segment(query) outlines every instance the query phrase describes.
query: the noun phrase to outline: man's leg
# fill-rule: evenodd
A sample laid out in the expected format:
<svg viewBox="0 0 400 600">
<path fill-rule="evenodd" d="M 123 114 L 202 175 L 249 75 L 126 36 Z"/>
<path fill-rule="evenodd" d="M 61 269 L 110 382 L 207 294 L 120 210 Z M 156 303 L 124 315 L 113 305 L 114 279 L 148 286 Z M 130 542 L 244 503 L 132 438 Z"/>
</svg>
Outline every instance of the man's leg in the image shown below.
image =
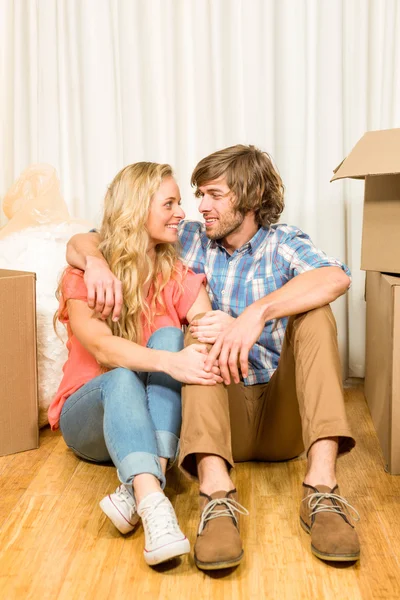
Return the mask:
<svg viewBox="0 0 400 600">
<path fill-rule="evenodd" d="M 184 385 L 182 389 L 182 423 L 179 465 L 186 475 L 194 479 L 198 477 L 200 486 L 200 499 L 201 519 L 194 551 L 195 562 L 200 569 L 211 570 L 237 566 L 244 555 L 239 533 L 238 520 L 239 513 L 248 513 L 238 502 L 236 490 L 229 473 L 234 464 L 232 455 L 229 398 L 227 390 L 224 385 L 218 384 L 214 386 Z M 243 423 L 242 436 L 245 446 L 251 437 Z M 198 343 L 188 331 L 185 337 L 185 344 Z"/>
<path fill-rule="evenodd" d="M 257 458 L 264 460 L 280 460 L 292 457 L 300 453 L 303 445 L 307 452 L 308 465 L 304 483 L 304 496 L 301 508 L 301 525 L 312 535 L 312 550 L 318 557 L 333 560 L 356 560 L 359 554 L 358 540 L 345 504 L 340 498 L 336 480 L 336 460 L 338 453 L 348 452 L 355 444 L 346 418 L 335 322 L 330 307 L 326 306 L 289 319 L 279 364 L 266 389 L 257 441 Z"/>
</svg>

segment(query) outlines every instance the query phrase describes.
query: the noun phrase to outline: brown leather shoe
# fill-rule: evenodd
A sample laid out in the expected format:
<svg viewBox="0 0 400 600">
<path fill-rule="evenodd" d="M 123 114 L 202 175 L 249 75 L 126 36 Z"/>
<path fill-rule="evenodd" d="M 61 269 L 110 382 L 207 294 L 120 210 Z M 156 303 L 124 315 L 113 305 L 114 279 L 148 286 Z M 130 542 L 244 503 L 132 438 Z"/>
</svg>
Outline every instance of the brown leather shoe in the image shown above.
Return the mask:
<svg viewBox="0 0 400 600">
<path fill-rule="evenodd" d="M 303 483 L 304 495 L 300 510 L 300 523 L 304 530 L 311 535 L 311 551 L 320 559 L 332 561 L 354 561 L 360 558 L 360 546 L 358 536 L 350 520 L 359 521 L 359 513 L 341 496 L 337 485 L 332 489 L 324 485 L 319 485 L 315 487 Z"/>
<path fill-rule="evenodd" d="M 194 549 L 194 557 L 196 566 L 203 570 L 215 570 L 237 566 L 243 558 L 243 550 L 239 532 L 238 513 L 247 515 L 248 511 L 238 503 L 236 490 L 228 491 L 218 491 L 209 496 L 200 492 L 200 502 L 201 516 L 198 534 Z"/>
</svg>

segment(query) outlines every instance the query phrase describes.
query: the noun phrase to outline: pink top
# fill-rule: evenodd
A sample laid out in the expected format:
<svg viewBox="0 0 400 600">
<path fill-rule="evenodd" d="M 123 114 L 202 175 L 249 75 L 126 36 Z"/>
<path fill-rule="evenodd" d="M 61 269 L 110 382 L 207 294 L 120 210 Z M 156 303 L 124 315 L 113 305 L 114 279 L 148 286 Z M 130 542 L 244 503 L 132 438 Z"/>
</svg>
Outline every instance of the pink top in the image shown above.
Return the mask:
<svg viewBox="0 0 400 600">
<path fill-rule="evenodd" d="M 48 418 L 52 429 L 57 429 L 62 408 L 68 397 L 90 380 L 104 372 L 92 354 L 82 346 L 71 330 L 68 317 L 67 300 L 72 299 L 87 301 L 87 290 L 83 277 L 85 272 L 69 267 L 63 277 L 58 315 L 60 321 L 66 324 L 68 337 L 67 345 L 68 353 L 68 358 L 63 368 L 63 377 L 57 393 L 48 410 Z M 157 302 L 156 309 L 156 315 L 153 320 L 153 328 L 149 327 L 144 317 L 142 317 L 143 337 L 143 345 L 146 345 L 151 335 L 155 330 L 168 326 L 180 327 L 187 322 L 186 317 L 187 313 L 197 297 L 201 286 L 205 281 L 205 274 L 194 274 L 190 269 L 184 274 L 182 262 L 178 261 L 178 271 L 182 276 L 181 285 L 174 279 L 170 280 L 162 291 L 161 295 L 164 302 L 164 307 Z M 147 301 L 151 302 L 154 292 L 153 285 L 149 290 Z"/>
</svg>

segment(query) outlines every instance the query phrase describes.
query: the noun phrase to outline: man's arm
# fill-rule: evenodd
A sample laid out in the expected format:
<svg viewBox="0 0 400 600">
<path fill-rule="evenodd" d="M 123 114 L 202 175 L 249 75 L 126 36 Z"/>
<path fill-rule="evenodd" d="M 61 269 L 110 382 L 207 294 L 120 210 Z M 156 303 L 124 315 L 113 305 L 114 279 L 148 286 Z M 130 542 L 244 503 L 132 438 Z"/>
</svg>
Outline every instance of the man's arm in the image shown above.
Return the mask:
<svg viewBox="0 0 400 600">
<path fill-rule="evenodd" d="M 67 244 L 66 257 L 68 264 L 73 267 L 78 268 L 85 271 L 87 263 L 87 258 L 93 257 L 101 259 L 105 262 L 104 257 L 98 249 L 100 242 L 100 235 L 94 231 L 89 233 L 77 234 L 72 237 Z"/>
<path fill-rule="evenodd" d="M 89 308 L 94 309 L 96 314 L 100 315 L 102 319 L 107 319 L 109 315 L 113 312 L 112 320 L 117 321 L 120 316 L 123 302 L 122 291 L 122 283 L 114 276 L 102 254 L 98 248 L 100 241 L 100 237 L 98 233 L 88 233 L 84 234 L 77 234 L 70 239 L 67 245 L 66 259 L 70 265 L 85 271 L 84 279 L 88 293 L 88 304 Z"/>
<path fill-rule="evenodd" d="M 350 278 L 340 267 L 332 266 L 318 268 L 299 274 L 277 290 L 248 306 L 239 317 L 223 331 L 219 335 L 208 356 L 206 363 L 206 370 L 218 358 L 221 374 L 226 384 L 230 384 L 230 374 L 236 383 L 240 381 L 237 364 L 238 359 L 243 377 L 248 377 L 248 355 L 251 348 L 260 336 L 267 321 L 298 314 L 329 304 L 346 292 L 350 284 Z"/>
</svg>

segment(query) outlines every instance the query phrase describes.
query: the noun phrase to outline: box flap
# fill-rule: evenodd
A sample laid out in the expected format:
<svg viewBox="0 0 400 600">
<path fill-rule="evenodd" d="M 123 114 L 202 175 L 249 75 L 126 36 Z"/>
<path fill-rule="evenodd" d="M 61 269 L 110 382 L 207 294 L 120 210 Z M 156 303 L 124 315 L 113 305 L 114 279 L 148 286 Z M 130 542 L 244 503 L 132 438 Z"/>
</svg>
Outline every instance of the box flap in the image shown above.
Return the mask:
<svg viewBox="0 0 400 600">
<path fill-rule="evenodd" d="M 400 276 L 393 275 L 393 274 L 382 273 L 382 278 L 391 286 L 400 286 Z"/>
<path fill-rule="evenodd" d="M 392 129 L 388 130 L 372 131 L 366 133 L 358 142 L 350 153 L 334 171 L 334 175 L 331 181 L 348 177 L 358 179 L 362 179 L 369 175 L 374 175 L 395 174 L 400 173 L 400 129 Z"/>
<path fill-rule="evenodd" d="M 36 280 L 36 274 L 32 272 L 25 271 L 21 271 L 5 269 L 0 269 L 0 279 L 6 278 L 27 277 L 27 276 L 31 277 L 33 276 Z"/>
</svg>

